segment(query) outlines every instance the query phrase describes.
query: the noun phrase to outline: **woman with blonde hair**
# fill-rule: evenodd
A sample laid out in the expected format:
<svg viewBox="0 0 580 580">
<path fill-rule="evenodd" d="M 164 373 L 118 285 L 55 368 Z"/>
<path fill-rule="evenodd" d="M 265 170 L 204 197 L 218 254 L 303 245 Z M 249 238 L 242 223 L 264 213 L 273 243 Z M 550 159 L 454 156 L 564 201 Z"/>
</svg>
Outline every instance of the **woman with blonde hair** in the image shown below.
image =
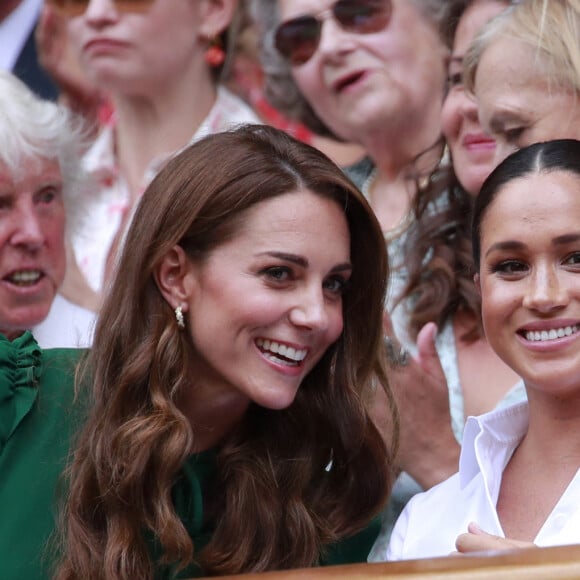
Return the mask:
<svg viewBox="0 0 580 580">
<path fill-rule="evenodd" d="M 389 496 L 392 453 L 366 412 L 377 384 L 388 385 L 381 356 L 381 315 L 386 283 L 387 265 L 381 229 L 364 199 L 339 168 L 318 151 L 268 127 L 252 126 L 209 136 L 183 151 L 168 163 L 145 192 L 127 237 L 117 274 L 104 304 L 84 376 L 92 401 L 90 417 L 82 430 L 70 472 L 70 497 L 66 506 L 64 555 L 57 578 L 173 578 L 250 572 L 365 560 L 379 527 L 369 524 Z M 212 165 L 218 155 L 223 160 L 218 173 Z"/>
<path fill-rule="evenodd" d="M 516 149 L 537 142 L 556 137 L 580 138 L 580 0 L 527 0 L 516 4 L 484 30 L 475 41 L 466 57 L 465 66 L 466 87 L 476 95 L 482 125 L 498 142 L 496 163 Z"/>
</svg>

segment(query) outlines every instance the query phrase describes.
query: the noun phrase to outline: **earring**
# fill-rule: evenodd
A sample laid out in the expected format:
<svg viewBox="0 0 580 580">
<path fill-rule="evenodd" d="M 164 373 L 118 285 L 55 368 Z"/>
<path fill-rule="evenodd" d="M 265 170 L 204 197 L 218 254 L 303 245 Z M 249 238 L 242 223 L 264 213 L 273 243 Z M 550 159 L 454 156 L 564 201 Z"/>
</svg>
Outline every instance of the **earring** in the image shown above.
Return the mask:
<svg viewBox="0 0 580 580">
<path fill-rule="evenodd" d="M 216 68 L 220 66 L 224 63 L 226 55 L 224 51 L 222 41 L 219 35 L 217 35 L 210 40 L 208 48 L 206 50 L 204 57 L 207 64 L 214 68 Z"/>
<path fill-rule="evenodd" d="M 178 328 L 183 329 L 185 328 L 185 323 L 182 308 L 181 306 L 177 306 L 175 309 L 175 315 L 177 323 Z"/>
</svg>

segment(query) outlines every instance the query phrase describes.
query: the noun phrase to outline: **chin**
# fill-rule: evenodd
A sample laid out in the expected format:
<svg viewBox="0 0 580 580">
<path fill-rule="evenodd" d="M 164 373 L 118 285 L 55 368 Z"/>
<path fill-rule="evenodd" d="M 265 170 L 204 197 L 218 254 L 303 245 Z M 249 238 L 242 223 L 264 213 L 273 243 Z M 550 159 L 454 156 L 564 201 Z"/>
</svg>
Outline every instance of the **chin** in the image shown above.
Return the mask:
<svg viewBox="0 0 580 580">
<path fill-rule="evenodd" d="M 265 397 L 261 400 L 254 400 L 257 404 L 265 408 L 275 411 L 280 411 L 289 408 L 293 403 L 297 394 L 295 393 L 286 397 L 282 396 L 278 393 L 276 397 Z"/>
</svg>

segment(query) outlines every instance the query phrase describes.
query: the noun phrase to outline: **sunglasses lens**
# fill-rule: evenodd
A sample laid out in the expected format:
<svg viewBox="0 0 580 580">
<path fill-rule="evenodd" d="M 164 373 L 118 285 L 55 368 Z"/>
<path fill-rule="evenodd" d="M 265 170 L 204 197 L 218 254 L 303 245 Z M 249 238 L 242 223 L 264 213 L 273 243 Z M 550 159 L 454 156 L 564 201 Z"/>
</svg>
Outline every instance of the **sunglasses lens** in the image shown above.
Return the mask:
<svg viewBox="0 0 580 580">
<path fill-rule="evenodd" d="M 275 35 L 275 45 L 280 54 L 294 66 L 303 64 L 309 60 L 317 50 L 320 40 L 322 21 L 313 16 L 306 15 L 282 23 L 278 28 Z M 332 7 L 333 16 L 343 29 L 362 34 L 376 32 L 384 28 L 388 23 L 392 9 L 391 0 L 338 0 Z"/>
<path fill-rule="evenodd" d="M 84 14 L 87 9 L 89 4 L 89 0 L 47 0 L 47 2 L 66 15 L 70 17 L 78 16 Z M 116 0 L 114 3 L 116 9 L 120 12 L 146 12 L 154 0 Z"/>
<path fill-rule="evenodd" d="M 47 4 L 51 5 L 60 12 L 61 12 L 67 16 L 77 16 L 85 12 L 89 1 L 73 0 L 47 0 Z"/>
<path fill-rule="evenodd" d="M 311 16 L 305 16 L 293 19 L 281 24 L 278 28 L 275 35 L 275 45 L 280 54 L 293 65 L 298 65 L 303 64 L 312 57 L 318 46 L 320 38 L 321 24 L 317 19 Z"/>
<path fill-rule="evenodd" d="M 379 31 L 387 25 L 391 12 L 391 4 L 390 0 L 340 0 L 333 6 L 333 14 L 342 27 L 348 30 L 359 33 L 370 33 Z"/>
</svg>

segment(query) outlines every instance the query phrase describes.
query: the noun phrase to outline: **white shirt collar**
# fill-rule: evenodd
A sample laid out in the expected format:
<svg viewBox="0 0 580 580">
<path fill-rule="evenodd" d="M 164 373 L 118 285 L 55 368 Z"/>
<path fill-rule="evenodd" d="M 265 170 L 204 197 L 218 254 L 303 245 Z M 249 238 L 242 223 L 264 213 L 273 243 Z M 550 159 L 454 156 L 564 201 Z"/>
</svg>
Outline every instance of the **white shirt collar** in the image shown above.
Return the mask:
<svg viewBox="0 0 580 580">
<path fill-rule="evenodd" d="M 459 465 L 460 486 L 464 487 L 480 472 L 485 476 L 489 473 L 502 473 L 505 466 L 526 432 L 528 427 L 529 418 L 527 401 L 506 408 L 494 411 L 475 417 L 469 417 L 465 427 Z M 490 465 L 490 458 L 493 458 L 493 466 Z"/>
</svg>

